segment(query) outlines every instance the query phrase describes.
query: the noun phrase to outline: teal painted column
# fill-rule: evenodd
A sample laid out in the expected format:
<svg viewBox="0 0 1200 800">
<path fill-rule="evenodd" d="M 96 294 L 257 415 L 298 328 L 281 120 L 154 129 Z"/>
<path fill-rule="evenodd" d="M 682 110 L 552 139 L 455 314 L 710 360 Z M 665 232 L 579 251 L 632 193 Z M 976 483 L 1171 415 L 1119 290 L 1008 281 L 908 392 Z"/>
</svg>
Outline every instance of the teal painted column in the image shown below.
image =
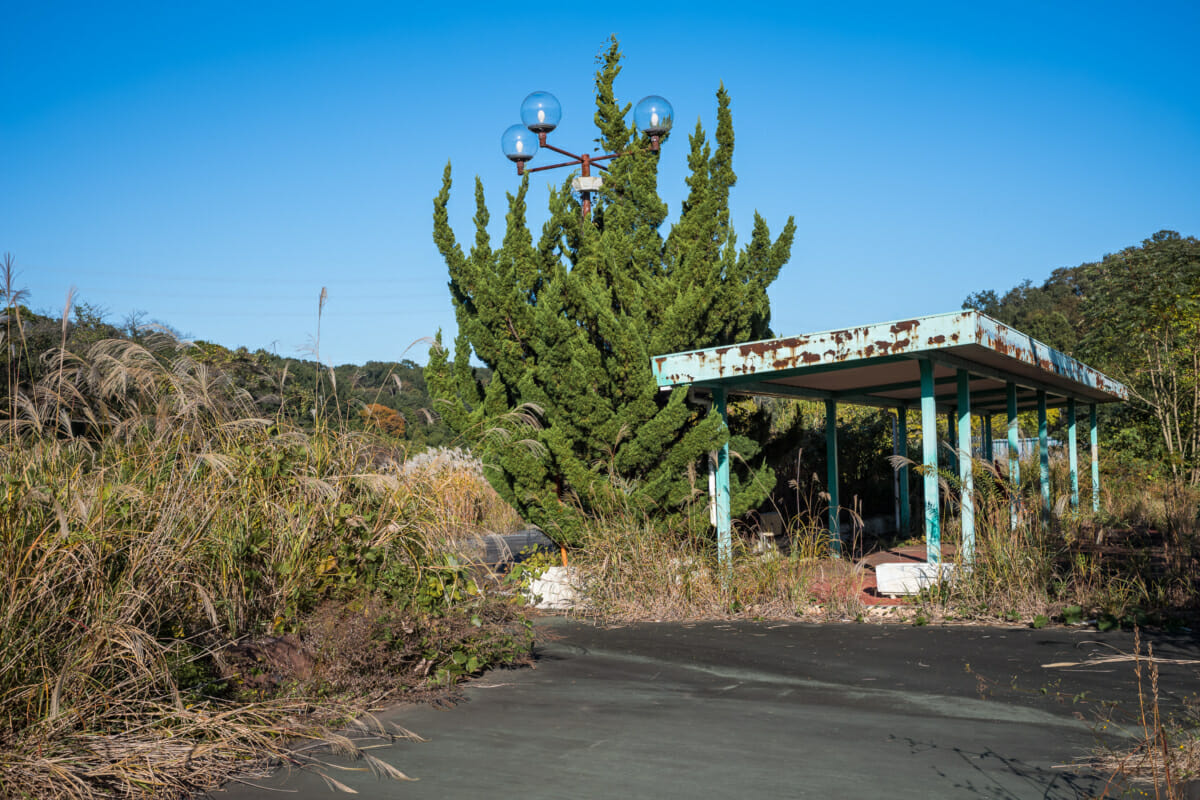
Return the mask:
<svg viewBox="0 0 1200 800">
<path fill-rule="evenodd" d="M 1068 398 L 1068 440 L 1070 496 L 1072 509 L 1078 510 L 1079 504 L 1078 459 L 1077 436 L 1077 415 L 1076 402 L 1075 398 Z"/>
<path fill-rule="evenodd" d="M 911 517 L 909 493 L 909 486 L 910 472 L 908 466 L 904 464 L 899 471 L 900 532 L 909 532 L 911 526 Z M 897 455 L 907 458 L 908 454 L 907 409 L 902 407 L 897 410 L 897 426 L 896 447 Z"/>
<path fill-rule="evenodd" d="M 1010 506 L 1011 528 L 1014 532 L 1017 528 L 1019 520 L 1020 492 L 1020 464 L 1019 433 L 1016 384 L 1010 382 L 1006 384 L 1008 457 L 1009 477 L 1012 488 L 1012 498 Z"/>
<path fill-rule="evenodd" d="M 955 422 L 957 414 L 957 410 L 951 410 L 946 413 L 946 441 L 949 446 L 947 460 L 947 468 L 952 471 L 956 471 L 958 462 L 957 455 L 957 440 Z"/>
<path fill-rule="evenodd" d="M 1044 525 L 1048 523 L 1051 509 L 1047 411 L 1047 400 L 1045 391 L 1037 390 L 1038 416 L 1039 483 L 1042 501 L 1042 520 Z"/>
<path fill-rule="evenodd" d="M 981 433 L 983 458 L 990 464 L 994 461 L 992 424 L 992 415 L 988 413 L 981 418 Z"/>
<path fill-rule="evenodd" d="M 969 372 L 960 369 L 957 373 L 958 458 L 961 489 L 961 504 L 960 517 L 963 563 L 973 562 L 974 544 L 974 501 L 972 439 L 972 423 L 970 407 Z"/>
<path fill-rule="evenodd" d="M 1100 512 L 1100 481 L 1098 451 L 1098 437 L 1097 404 L 1090 404 L 1090 444 L 1092 488 L 1092 507 L 1094 512 Z"/>
<path fill-rule="evenodd" d="M 927 549 L 927 562 L 933 564 L 941 562 L 939 504 L 937 412 L 934 394 L 933 363 L 923 359 L 920 364 L 922 441 L 924 482 L 924 527 Z"/>
<path fill-rule="evenodd" d="M 715 480 L 716 494 L 715 500 L 717 537 L 719 564 L 728 571 L 732 566 L 730 483 L 730 451 L 727 435 L 726 440 L 717 453 L 716 476 Z M 727 397 L 725 387 L 715 387 L 712 392 L 714 406 L 720 415 L 723 423 L 728 431 Z"/>
<path fill-rule="evenodd" d="M 826 424 L 827 486 L 829 497 L 829 507 L 828 522 L 832 552 L 837 558 L 842 555 L 842 541 L 839 524 L 840 503 L 839 498 L 839 478 L 837 444 L 836 401 L 825 399 Z"/>
</svg>

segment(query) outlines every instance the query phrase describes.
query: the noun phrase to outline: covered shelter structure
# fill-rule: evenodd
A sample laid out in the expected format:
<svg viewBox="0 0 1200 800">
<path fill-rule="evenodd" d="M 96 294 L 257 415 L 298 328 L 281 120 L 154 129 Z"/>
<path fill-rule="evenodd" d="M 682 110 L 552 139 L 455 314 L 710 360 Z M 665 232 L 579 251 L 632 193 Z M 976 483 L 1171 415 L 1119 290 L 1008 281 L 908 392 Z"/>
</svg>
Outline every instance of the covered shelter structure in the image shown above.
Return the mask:
<svg viewBox="0 0 1200 800">
<path fill-rule="evenodd" d="M 1071 505 L 1079 507 L 1077 422 L 1082 406 L 1087 408 L 1091 451 L 1091 499 L 1094 510 L 1099 508 L 1097 405 L 1127 399 L 1126 387 L 1094 369 L 980 312 L 968 310 L 783 338 L 656 356 L 651 359 L 653 372 L 660 388 L 688 386 L 711 395 L 715 409 L 726 419 L 729 395 L 760 395 L 825 401 L 830 531 L 834 548 L 839 553 L 843 542 L 839 521 L 836 412 L 839 403 L 873 406 L 896 411 L 895 453 L 907 457 L 907 410 L 920 410 L 925 539 L 928 563 L 941 561 L 937 420 L 940 412 L 949 415 L 948 431 L 961 481 L 961 549 L 968 561 L 974 551 L 974 490 L 972 472 L 972 419 L 979 416 L 983 457 L 993 459 L 991 421 L 997 413 L 1006 417 L 1009 475 L 1019 481 L 1018 413 L 1037 410 L 1038 418 L 1038 450 L 1042 514 L 1050 515 L 1048 408 L 1066 407 Z M 731 555 L 730 455 L 727 443 L 715 456 L 715 505 L 719 555 L 726 564 Z M 897 484 L 901 528 L 909 528 L 907 474 Z M 1017 525 L 1016 499 L 1011 520 Z"/>
</svg>

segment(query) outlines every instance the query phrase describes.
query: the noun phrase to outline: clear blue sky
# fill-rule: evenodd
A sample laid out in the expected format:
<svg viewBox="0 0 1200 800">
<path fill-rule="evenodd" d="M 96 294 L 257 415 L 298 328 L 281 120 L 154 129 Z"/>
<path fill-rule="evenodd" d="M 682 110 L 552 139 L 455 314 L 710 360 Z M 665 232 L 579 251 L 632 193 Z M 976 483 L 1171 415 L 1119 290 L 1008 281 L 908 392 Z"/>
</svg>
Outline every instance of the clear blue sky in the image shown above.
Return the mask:
<svg viewBox="0 0 1200 800">
<path fill-rule="evenodd" d="M 615 31 L 627 56 L 617 91 L 629 102 L 655 92 L 672 100 L 680 134 L 700 119 L 711 133 L 719 81 L 731 91 L 737 141 L 733 220 L 745 241 L 756 208 L 777 231 L 791 214 L 799 224 L 792 258 L 772 290 L 774 329 L 783 334 L 952 310 L 972 291 L 1043 280 L 1053 269 L 1099 258 L 1165 228 L 1200 236 L 1200 3 L 1192 2 L 867 3 L 738 3 L 452 4 L 253 2 L 5 3 L 0 18 L 6 44 L 0 50 L 0 250 L 13 253 L 33 308 L 57 313 L 70 286 L 116 321 L 138 309 L 194 338 L 294 355 L 315 334 L 318 293 L 329 287 L 320 354 L 327 364 L 399 359 L 414 340 L 454 328 L 444 266 L 431 241 L 431 202 L 448 159 L 457 178 L 451 216 L 463 241 L 471 238 L 471 180 L 482 177 L 500 233 L 503 196 L 518 180 L 498 145 L 528 91 L 554 91 L 564 106 L 564 121 L 552 140 L 569 149 L 590 147 L 594 58 Z M 686 138 L 679 134 L 663 149 L 663 195 L 677 215 L 685 172 Z M 539 208 L 549 177 L 535 180 L 531 206 Z M 417 345 L 406 356 L 424 363 L 426 347 Z"/>
</svg>

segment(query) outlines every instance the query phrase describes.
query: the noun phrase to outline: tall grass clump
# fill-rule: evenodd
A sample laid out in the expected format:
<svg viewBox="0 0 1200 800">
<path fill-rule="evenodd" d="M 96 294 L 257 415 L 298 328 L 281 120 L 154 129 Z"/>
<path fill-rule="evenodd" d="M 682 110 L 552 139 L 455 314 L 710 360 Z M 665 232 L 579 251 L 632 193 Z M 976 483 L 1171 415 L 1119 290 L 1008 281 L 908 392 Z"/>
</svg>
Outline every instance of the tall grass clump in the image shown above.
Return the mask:
<svg viewBox="0 0 1200 800">
<path fill-rule="evenodd" d="M 1033 493 L 1024 493 L 1010 484 L 992 465 L 977 462 L 974 474 L 974 514 L 975 544 L 974 559 L 969 565 L 963 562 L 964 552 L 960 546 L 955 555 L 957 575 L 944 600 L 959 615 L 979 617 L 1014 616 L 1029 619 L 1046 613 L 1053 600 L 1052 588 L 1056 570 L 1055 536 L 1042 524 L 1040 499 Z M 943 539 L 961 546 L 961 502 L 957 475 L 940 480 L 954 516 L 948 515 Z M 1014 497 L 1016 501 L 1015 519 L 1012 512 Z"/>
<path fill-rule="evenodd" d="M 1146 653 L 1142 649 L 1141 631 L 1134 627 L 1134 653 L 1107 657 L 1107 663 L 1133 660 L 1138 697 L 1138 713 L 1135 726 L 1130 732 L 1134 743 L 1130 746 L 1126 738 L 1117 749 L 1100 748 L 1086 763 L 1093 768 L 1111 774 L 1103 796 L 1107 796 L 1109 788 L 1124 782 L 1133 784 L 1131 794 L 1148 797 L 1152 789 L 1155 799 L 1178 800 L 1194 796 L 1196 782 L 1200 775 L 1200 715 L 1193 704 L 1187 707 L 1180 718 L 1165 714 L 1160 688 L 1158 663 L 1152 643 L 1147 643 Z"/>
<path fill-rule="evenodd" d="M 422 495 L 438 498 L 429 527 L 438 539 L 449 543 L 474 536 L 481 532 L 507 532 L 516 530 L 523 526 L 522 518 L 487 484 L 481 460 L 471 452 L 459 448 L 434 447 L 408 457 L 399 467 L 402 478 Z"/>
<path fill-rule="evenodd" d="M 942 500 L 942 542 L 955 547 L 955 577 L 910 600 L 925 619 L 959 618 L 1047 623 L 1095 621 L 1103 628 L 1148 623 L 1177 624 L 1200 611 L 1200 494 L 1152 475 L 1122 475 L 1106 464 L 1101 512 L 1091 512 L 1088 486 L 1081 487 L 1081 509 L 1070 508 L 1067 459 L 1051 459 L 1052 506 L 1044 510 L 1036 459 L 1021 463 L 1022 483 L 1011 482 L 1002 464 L 974 462 L 974 558 L 967 564 L 961 542 L 961 487 L 957 470 L 939 469 L 937 477 Z M 887 540 L 869 541 L 857 509 L 841 509 L 847 557 L 834 558 L 826 525 L 828 497 L 816 475 L 803 476 L 799 468 L 788 486 L 796 495 L 788 506 L 799 510 L 791 516 L 776 512 L 784 526 L 778 537 L 758 537 L 751 521 L 735 521 L 732 556 L 728 572 L 719 566 L 713 534 L 701 509 L 672 525 L 626 503 L 615 488 L 606 501 L 592 500 L 593 513 L 573 558 L 582 571 L 594 613 L 609 619 L 673 619 L 729 616 L 857 618 L 863 611 L 863 568 L 854 562 L 864 544 L 889 547 Z M 891 463 L 920 475 L 926 467 L 895 455 Z M 1085 479 L 1091 466 L 1084 460 L 1079 472 Z"/>
<path fill-rule="evenodd" d="M 571 557 L 584 576 L 584 591 L 591 613 L 605 620 L 670 620 L 740 616 L 772 618 L 793 617 L 810 613 L 816 601 L 824 602 L 829 613 L 856 615 L 860 585 L 849 563 L 830 560 L 828 534 L 817 526 L 791 530 L 789 549 L 748 545 L 748 537 L 735 533 L 728 571 L 719 565 L 711 529 L 696 531 L 683 524 L 669 525 L 626 504 L 619 492 L 601 502 L 594 500 L 591 508 L 602 508 L 583 529 L 581 545 Z"/>
<path fill-rule="evenodd" d="M 306 632 L 322 614 L 349 614 L 381 653 L 396 685 L 413 685 L 434 674 L 448 677 L 520 655 L 521 636 L 506 632 L 511 612 L 486 601 L 458 563 L 441 555 L 436 542 L 448 532 L 482 524 L 490 512 L 480 482 L 460 477 L 453 505 L 442 502 L 447 485 L 405 466 L 404 454 L 376 436 L 322 424 L 307 432 L 260 415 L 250 397 L 221 373 L 191 358 L 184 346 L 163 335 L 141 342 L 102 340 L 75 354 L 64 347 L 45 354 L 42 380 L 13 388 L 3 424 L 0 457 L 0 558 L 6 570 L 0 586 L 0 795 L 29 797 L 180 796 L 217 785 L 231 770 L 282 751 L 289 737 L 319 737 L 355 749 L 328 729 L 375 699 L 338 699 L 354 669 L 327 670 L 348 643 L 326 635 L 320 648 L 306 642 Z M 246 676 L 275 670 L 284 678 L 251 685 Z M 444 622 L 463 615 L 479 624 Z"/>
<path fill-rule="evenodd" d="M 1080 509 L 1070 508 L 1066 459 L 1051 460 L 1052 505 L 1047 513 L 1036 480 L 1023 480 L 1019 487 L 993 465 L 976 460 L 973 474 L 975 549 L 973 562 L 964 564 L 961 547 L 956 556 L 957 577 L 921 599 L 947 613 L 977 618 L 1096 620 L 1106 626 L 1168 619 L 1196 611 L 1198 565 L 1196 544 L 1197 496 L 1148 477 L 1106 475 L 1099 513 L 1090 510 L 1085 487 Z M 939 479 L 948 510 L 943 527 L 943 541 L 961 543 L 961 490 L 957 476 L 942 474 Z M 1036 473 L 1037 462 L 1020 465 L 1023 477 Z"/>
</svg>

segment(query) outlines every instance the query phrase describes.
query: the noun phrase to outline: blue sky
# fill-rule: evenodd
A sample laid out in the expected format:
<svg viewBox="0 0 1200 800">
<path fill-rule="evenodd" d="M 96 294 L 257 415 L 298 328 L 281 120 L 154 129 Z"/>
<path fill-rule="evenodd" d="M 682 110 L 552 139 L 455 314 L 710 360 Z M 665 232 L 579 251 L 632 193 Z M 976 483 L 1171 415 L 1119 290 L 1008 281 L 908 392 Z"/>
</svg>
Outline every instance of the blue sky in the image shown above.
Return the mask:
<svg viewBox="0 0 1200 800">
<path fill-rule="evenodd" d="M 684 190 L 686 133 L 699 118 L 711 133 L 719 81 L 731 91 L 737 141 L 732 219 L 746 240 L 756 208 L 776 231 L 794 214 L 798 228 L 792 258 L 771 291 L 774 329 L 782 335 L 956 309 L 970 292 L 1044 279 L 1053 269 L 1099 258 L 1165 228 L 1200 236 L 1200 3 L 978 3 L 671 3 L 546 7 L 459 3 L 445 9 L 389 3 L 49 3 L 5 4 L 0 14 L 6 42 L 0 53 L 0 251 L 12 252 L 34 309 L 58 313 L 69 288 L 117 321 L 138 309 L 194 338 L 294 355 L 312 344 L 320 287 L 329 287 L 320 354 L 326 364 L 427 357 L 418 339 L 454 329 L 444 266 L 430 239 L 432 202 L 447 160 L 456 170 L 451 215 L 462 240 L 469 240 L 473 176 L 483 179 L 499 238 L 504 196 L 518 181 L 498 142 L 529 91 L 550 90 L 562 101 L 565 119 L 551 140 L 570 150 L 590 147 L 594 61 L 610 32 L 619 35 L 627 59 L 617 89 L 625 101 L 659 93 L 674 103 L 678 133 L 662 154 L 662 193 L 675 217 Z M 540 209 L 550 175 L 534 179 L 531 208 Z"/>
</svg>

